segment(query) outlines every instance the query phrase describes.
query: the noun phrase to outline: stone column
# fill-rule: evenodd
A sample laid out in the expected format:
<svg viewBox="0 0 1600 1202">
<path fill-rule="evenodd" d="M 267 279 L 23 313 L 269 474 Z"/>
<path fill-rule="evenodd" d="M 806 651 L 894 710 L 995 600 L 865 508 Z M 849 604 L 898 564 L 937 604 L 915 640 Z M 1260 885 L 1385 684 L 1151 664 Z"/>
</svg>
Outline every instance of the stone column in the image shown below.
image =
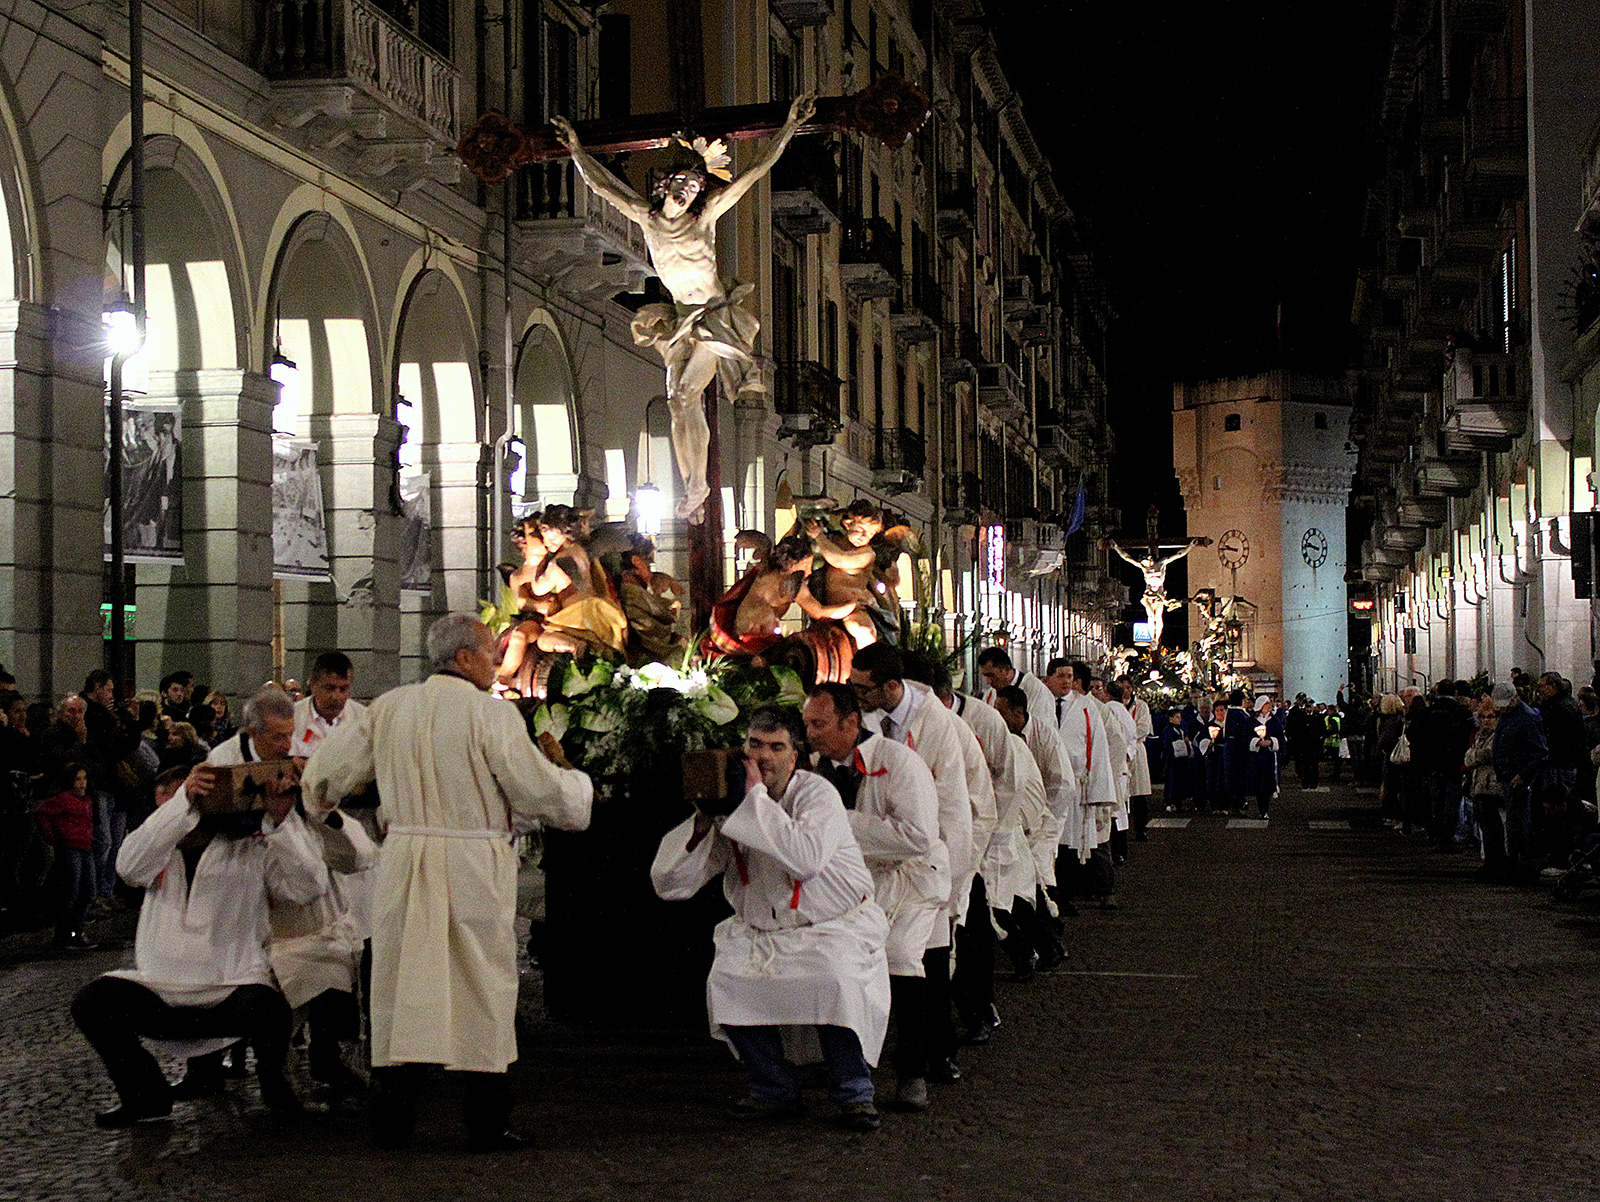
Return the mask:
<svg viewBox="0 0 1600 1202">
<path fill-rule="evenodd" d="M 234 694 L 247 695 L 271 675 L 273 619 L 272 467 L 271 422 L 279 386 L 269 378 L 253 372 L 229 369 L 152 374 L 149 400 L 174 400 L 182 404 L 183 566 L 174 568 L 139 567 L 137 640 L 140 682 L 149 683 L 166 672 L 187 669 L 200 681 Z"/>
<path fill-rule="evenodd" d="M 103 662 L 100 613 L 103 573 L 104 384 L 101 368 L 101 336 L 97 319 L 20 300 L 0 300 L 0 657 L 30 698 L 79 689 L 86 673 Z"/>
<path fill-rule="evenodd" d="M 306 658 L 330 649 L 348 653 L 355 665 L 356 689 L 370 697 L 400 683 L 400 549 L 404 519 L 397 510 L 396 467 L 401 427 L 389 415 L 367 414 L 316 416 L 310 422 L 318 444 L 332 570 L 336 599 L 321 621 L 307 628 Z M 291 661 L 287 669 L 294 674 L 297 666 Z"/>
<path fill-rule="evenodd" d="M 475 441 L 426 446 L 422 465 L 431 475 L 433 514 L 434 587 L 429 608 L 434 617 L 449 612 L 476 613 L 485 589 L 492 586 L 497 600 L 500 582 L 485 580 L 485 532 L 488 528 L 489 498 L 483 485 L 493 472 L 493 448 Z M 425 612 L 422 633 L 425 637 L 428 616 Z"/>
</svg>

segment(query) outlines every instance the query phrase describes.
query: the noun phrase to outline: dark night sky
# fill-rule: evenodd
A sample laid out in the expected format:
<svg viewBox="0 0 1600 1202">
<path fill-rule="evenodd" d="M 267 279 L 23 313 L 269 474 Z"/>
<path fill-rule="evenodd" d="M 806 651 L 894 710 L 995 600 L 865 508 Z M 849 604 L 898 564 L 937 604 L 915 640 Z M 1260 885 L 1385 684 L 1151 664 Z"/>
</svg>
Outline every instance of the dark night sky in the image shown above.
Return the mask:
<svg viewBox="0 0 1600 1202">
<path fill-rule="evenodd" d="M 1371 175 L 1371 132 L 1392 7 L 1386 0 L 1348 0 L 1334 7 L 1294 0 L 1230 0 L 1165 8 L 1075 0 L 990 0 L 1003 61 L 1062 191 L 1076 212 L 1089 218 L 1106 252 L 1106 275 L 1116 311 L 1110 404 L 1119 446 L 1111 486 L 1128 534 L 1143 533 L 1145 510 L 1154 497 L 1168 538 L 1184 534 L 1181 503 L 1171 465 L 1171 386 L 1175 379 L 1251 373 L 1285 362 L 1299 370 L 1344 370 L 1347 340 L 1362 200 Z M 1281 355 L 1276 331 L 1279 304 L 1283 311 Z"/>
<path fill-rule="evenodd" d="M 1179 504 L 1170 458 L 1170 398 L 1173 379 L 1247 373 L 1277 364 L 1276 314 L 1282 303 L 1284 356 L 1295 368 L 1342 370 L 1355 270 L 1356 239 L 1371 156 L 1367 149 L 1376 83 L 1386 49 L 1389 3 L 1351 0 L 1337 6 L 1246 0 L 1155 9 L 1140 5 L 1024 0 L 990 0 L 1007 74 L 1023 93 L 1025 112 L 1071 205 L 1090 218 L 1106 250 L 1110 291 L 1118 313 L 1112 381 L 1120 455 L 1114 484 L 1128 523 L 1138 529 L 1153 489 L 1164 509 L 1163 526 L 1177 533 Z"/>
</svg>

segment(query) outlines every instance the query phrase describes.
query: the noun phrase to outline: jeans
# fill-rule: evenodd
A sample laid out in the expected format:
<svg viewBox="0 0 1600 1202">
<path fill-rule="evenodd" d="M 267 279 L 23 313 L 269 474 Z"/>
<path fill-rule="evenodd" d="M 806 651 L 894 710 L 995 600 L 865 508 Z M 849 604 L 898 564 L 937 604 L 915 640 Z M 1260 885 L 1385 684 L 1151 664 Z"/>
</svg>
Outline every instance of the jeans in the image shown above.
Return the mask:
<svg viewBox="0 0 1600 1202">
<path fill-rule="evenodd" d="M 110 897 L 114 894 L 117 880 L 116 859 L 127 830 L 127 813 L 113 804 L 107 815 L 107 844 L 105 861 L 98 867 L 97 896 Z"/>
<path fill-rule="evenodd" d="M 112 816 L 115 812 L 115 802 L 111 794 L 97 791 L 94 795 L 92 851 L 94 870 L 92 896 L 99 896 L 101 883 L 109 872 L 112 880 L 115 880 L 115 850 L 112 846 Z"/>
<path fill-rule="evenodd" d="M 793 1066 L 784 1055 L 780 1026 L 728 1026 L 722 1028 L 737 1053 L 745 1072 L 751 1097 L 760 1102 L 782 1104 L 797 1101 L 800 1095 L 800 1086 Z M 848 1028 L 820 1024 L 816 1029 L 827 1067 L 829 1098 L 840 1105 L 873 1101 L 874 1092 L 870 1069 L 866 1063 L 856 1033 Z"/>
<path fill-rule="evenodd" d="M 94 868 L 91 851 L 68 849 L 57 845 L 52 873 L 57 904 L 56 939 L 61 941 L 82 932 L 88 909 L 94 897 Z"/>
<path fill-rule="evenodd" d="M 1434 842 L 1443 845 L 1453 845 L 1456 840 L 1456 832 L 1461 813 L 1462 795 L 1459 773 L 1444 772 L 1431 775 L 1428 784 L 1431 808 L 1429 834 Z"/>
</svg>

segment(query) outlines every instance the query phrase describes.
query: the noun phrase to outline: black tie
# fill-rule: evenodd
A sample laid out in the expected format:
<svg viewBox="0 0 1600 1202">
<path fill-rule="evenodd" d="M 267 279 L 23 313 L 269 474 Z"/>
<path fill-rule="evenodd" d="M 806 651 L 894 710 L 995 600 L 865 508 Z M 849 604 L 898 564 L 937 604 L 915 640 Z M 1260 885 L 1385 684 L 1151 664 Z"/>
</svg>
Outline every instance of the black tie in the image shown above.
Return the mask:
<svg viewBox="0 0 1600 1202">
<path fill-rule="evenodd" d="M 836 788 L 846 809 L 851 811 L 855 808 L 861 780 L 861 773 L 856 767 L 853 760 L 844 764 L 829 761 L 825 775 Z"/>
<path fill-rule="evenodd" d="M 1055 714 L 1058 726 L 1060 722 L 1064 698 L 1058 696 L 1055 700 Z"/>
</svg>

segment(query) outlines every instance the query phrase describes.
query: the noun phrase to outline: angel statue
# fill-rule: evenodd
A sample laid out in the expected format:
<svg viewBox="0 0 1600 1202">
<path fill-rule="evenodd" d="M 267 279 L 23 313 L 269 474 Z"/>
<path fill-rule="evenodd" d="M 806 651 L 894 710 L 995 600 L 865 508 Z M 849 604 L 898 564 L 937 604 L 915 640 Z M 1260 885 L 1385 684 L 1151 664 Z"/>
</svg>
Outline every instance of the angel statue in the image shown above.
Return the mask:
<svg viewBox="0 0 1600 1202">
<path fill-rule="evenodd" d="M 1166 612 L 1181 608 L 1186 602 L 1181 598 L 1168 598 L 1164 587 L 1167 568 L 1173 563 L 1186 556 L 1197 546 L 1208 545 L 1211 540 L 1197 538 L 1166 557 L 1159 558 L 1153 547 L 1145 556 L 1136 559 L 1113 540 L 1103 540 L 1102 547 L 1113 551 L 1124 560 L 1140 570 L 1145 579 L 1145 589 L 1141 601 L 1152 625 L 1151 646 L 1160 646 Z"/>
<path fill-rule="evenodd" d="M 703 521 L 709 490 L 705 476 L 710 436 L 701 398 L 714 375 L 719 377 L 730 398 L 766 392 L 754 354 L 754 341 L 760 324 L 745 306 L 754 285 L 723 281 L 718 273 L 715 240 L 716 222 L 772 169 L 801 125 L 815 113 L 814 95 L 804 93 L 793 101 L 786 122 L 754 165 L 735 180 L 723 140 L 672 138 L 673 162 L 653 186 L 649 203 L 582 149 L 570 120 L 559 115 L 552 120 L 557 135 L 589 189 L 640 227 L 655 271 L 673 302 L 642 307 L 631 326 L 636 343 L 655 347 L 665 362 L 674 451 L 685 488 L 676 515 L 697 524 Z"/>
</svg>

